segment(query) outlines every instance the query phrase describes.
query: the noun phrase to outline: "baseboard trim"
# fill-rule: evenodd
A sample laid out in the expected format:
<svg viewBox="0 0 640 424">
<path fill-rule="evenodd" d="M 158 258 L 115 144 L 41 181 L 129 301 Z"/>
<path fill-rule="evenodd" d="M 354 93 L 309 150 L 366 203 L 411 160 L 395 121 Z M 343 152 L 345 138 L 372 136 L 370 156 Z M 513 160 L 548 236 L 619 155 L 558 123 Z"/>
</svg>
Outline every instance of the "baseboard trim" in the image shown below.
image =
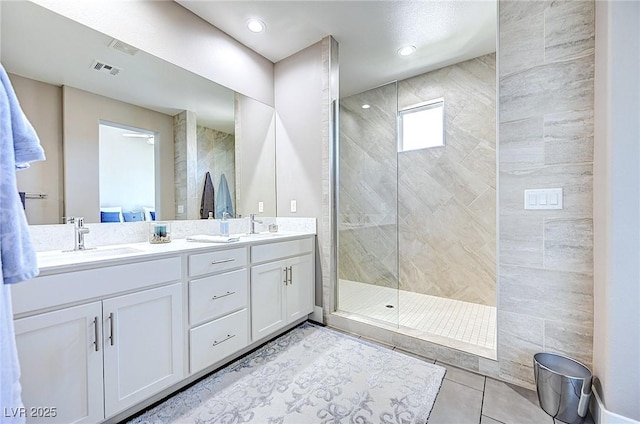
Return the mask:
<svg viewBox="0 0 640 424">
<path fill-rule="evenodd" d="M 324 324 L 323 319 L 323 308 L 320 306 L 314 306 L 314 311 L 310 314 L 309 315 L 309 320 L 322 324 Z"/>
<path fill-rule="evenodd" d="M 593 417 L 596 424 L 640 424 L 640 421 L 635 420 L 617 414 L 607 410 L 604 405 L 595 387 L 592 387 L 594 396 L 590 406 L 590 409 Z"/>
</svg>

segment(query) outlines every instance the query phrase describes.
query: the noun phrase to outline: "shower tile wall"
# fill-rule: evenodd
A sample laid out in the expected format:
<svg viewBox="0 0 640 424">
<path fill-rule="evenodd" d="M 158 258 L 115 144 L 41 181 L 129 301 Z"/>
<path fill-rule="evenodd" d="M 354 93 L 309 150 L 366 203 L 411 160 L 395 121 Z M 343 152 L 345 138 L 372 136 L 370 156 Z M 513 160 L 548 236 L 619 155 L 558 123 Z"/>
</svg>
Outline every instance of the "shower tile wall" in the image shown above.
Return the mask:
<svg viewBox="0 0 640 424">
<path fill-rule="evenodd" d="M 533 354 L 544 350 L 566 354 L 590 365 L 592 361 L 593 291 L 593 248 L 592 197 L 594 62 L 594 1 L 499 1 L 500 43 L 499 77 L 500 89 L 499 165 L 500 173 L 500 241 L 498 327 L 499 375 L 503 379 L 533 384 L 533 373 L 531 367 Z M 548 211 L 523 211 L 523 189 L 564 188 L 564 209 Z"/>
<path fill-rule="evenodd" d="M 491 306 L 495 306 L 496 290 L 496 190 L 496 128 L 495 121 L 496 93 L 495 54 L 490 54 L 398 82 L 398 106 L 400 110 L 443 96 L 445 104 L 445 147 L 402 152 L 398 156 L 398 199 L 400 270 L 400 289 L 452 299 Z"/>
<path fill-rule="evenodd" d="M 339 278 L 383 286 L 397 288 L 396 194 L 397 190 L 396 132 L 397 95 L 395 82 L 369 91 L 340 100 L 339 203 L 339 233 L 338 272 Z M 368 110 L 361 107 L 365 104 L 371 105 Z"/>
<path fill-rule="evenodd" d="M 391 84 L 341 100 L 340 145 L 340 209 L 339 278 L 392 287 L 397 287 L 396 271 L 397 245 L 400 253 L 400 289 L 458 300 L 495 306 L 495 54 L 490 54 L 399 82 L 397 98 L 395 85 Z M 403 108 L 440 97 L 445 99 L 446 147 L 400 153 L 397 162 L 396 113 L 398 107 Z M 362 104 L 371 104 L 371 109 L 362 109 Z"/>
<path fill-rule="evenodd" d="M 234 209 L 234 213 L 236 208 L 236 198 L 235 193 L 236 189 L 235 178 L 235 139 L 234 135 L 226 133 L 213 129 L 201 126 L 197 126 L 197 180 L 198 194 L 202 194 L 206 172 L 210 172 L 216 193 L 217 193 L 219 181 L 222 174 L 226 177 Z"/>
</svg>

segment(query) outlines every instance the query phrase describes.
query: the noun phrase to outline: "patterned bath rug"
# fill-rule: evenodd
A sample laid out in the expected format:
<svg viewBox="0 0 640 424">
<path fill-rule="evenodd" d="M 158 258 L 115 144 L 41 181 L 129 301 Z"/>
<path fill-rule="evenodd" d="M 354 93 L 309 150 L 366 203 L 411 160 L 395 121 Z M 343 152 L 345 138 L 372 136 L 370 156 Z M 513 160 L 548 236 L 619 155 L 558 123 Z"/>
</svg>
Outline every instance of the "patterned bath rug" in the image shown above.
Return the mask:
<svg viewBox="0 0 640 424">
<path fill-rule="evenodd" d="M 444 368 L 349 336 L 320 326 L 305 323 L 238 360 L 131 420 L 128 424 L 189 423 L 253 423 L 276 424 L 336 423 L 395 423 L 426 423 L 445 374 Z"/>
</svg>

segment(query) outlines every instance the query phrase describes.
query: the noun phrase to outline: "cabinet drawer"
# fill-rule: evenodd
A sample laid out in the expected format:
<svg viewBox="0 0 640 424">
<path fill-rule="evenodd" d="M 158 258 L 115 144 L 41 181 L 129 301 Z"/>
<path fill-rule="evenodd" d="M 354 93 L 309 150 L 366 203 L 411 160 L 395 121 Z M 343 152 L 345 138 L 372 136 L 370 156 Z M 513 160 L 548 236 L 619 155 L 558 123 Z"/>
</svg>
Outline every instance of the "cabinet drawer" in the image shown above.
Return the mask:
<svg viewBox="0 0 640 424">
<path fill-rule="evenodd" d="M 239 270 L 207 277 L 189 282 L 189 316 L 191 325 L 196 324 L 223 316 L 233 311 L 247 307 L 247 289 L 248 285 L 246 268 Z"/>
<path fill-rule="evenodd" d="M 189 255 L 189 276 L 195 276 L 222 271 L 247 265 L 247 249 L 243 247 L 199 254 Z"/>
<path fill-rule="evenodd" d="M 190 369 L 191 373 L 199 371 L 221 360 L 247 346 L 248 342 L 248 332 L 247 309 L 242 310 L 190 330 Z"/>
<path fill-rule="evenodd" d="M 313 252 L 314 238 L 307 238 L 303 239 L 257 245 L 251 247 L 251 262 L 255 264 L 260 262 L 271 261 L 287 257 L 300 255 Z"/>
</svg>

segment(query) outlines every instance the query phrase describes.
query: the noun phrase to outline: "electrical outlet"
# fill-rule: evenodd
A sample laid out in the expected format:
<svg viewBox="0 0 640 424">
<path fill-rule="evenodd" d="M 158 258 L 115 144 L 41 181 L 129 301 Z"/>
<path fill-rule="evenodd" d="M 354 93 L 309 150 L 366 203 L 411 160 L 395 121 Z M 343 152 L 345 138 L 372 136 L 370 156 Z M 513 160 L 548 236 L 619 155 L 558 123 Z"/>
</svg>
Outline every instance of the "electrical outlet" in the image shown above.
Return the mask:
<svg viewBox="0 0 640 424">
<path fill-rule="evenodd" d="M 260 201 L 259 203 L 258 201 L 258 211 L 259 213 L 263 213 L 264 211 L 264 202 Z"/>
<path fill-rule="evenodd" d="M 297 201 L 295 200 L 291 200 L 291 207 L 290 209 L 292 213 L 296 213 L 297 211 Z"/>
<path fill-rule="evenodd" d="M 178 205 L 177 209 L 178 211 L 178 213 L 184 213 L 184 205 Z"/>
</svg>

